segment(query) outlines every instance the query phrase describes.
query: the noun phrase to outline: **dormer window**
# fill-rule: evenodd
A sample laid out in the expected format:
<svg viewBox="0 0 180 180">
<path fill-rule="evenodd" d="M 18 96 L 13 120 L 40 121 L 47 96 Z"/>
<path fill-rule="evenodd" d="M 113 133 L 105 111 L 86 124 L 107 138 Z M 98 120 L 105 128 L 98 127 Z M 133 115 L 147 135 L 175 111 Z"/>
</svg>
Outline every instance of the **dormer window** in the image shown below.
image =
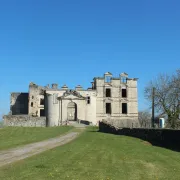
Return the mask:
<svg viewBox="0 0 180 180">
<path fill-rule="evenodd" d="M 105 81 L 105 83 L 110 83 L 111 81 L 112 74 L 110 72 L 106 72 L 104 75 Z"/>
<path fill-rule="evenodd" d="M 121 83 L 127 83 L 127 77 L 121 77 Z"/>
<path fill-rule="evenodd" d="M 110 83 L 111 81 L 111 76 L 105 76 L 105 81 L 106 83 Z"/>
<path fill-rule="evenodd" d="M 122 83 L 126 84 L 127 82 L 128 74 L 124 72 L 125 73 L 122 73 L 120 74 L 121 82 Z"/>
</svg>

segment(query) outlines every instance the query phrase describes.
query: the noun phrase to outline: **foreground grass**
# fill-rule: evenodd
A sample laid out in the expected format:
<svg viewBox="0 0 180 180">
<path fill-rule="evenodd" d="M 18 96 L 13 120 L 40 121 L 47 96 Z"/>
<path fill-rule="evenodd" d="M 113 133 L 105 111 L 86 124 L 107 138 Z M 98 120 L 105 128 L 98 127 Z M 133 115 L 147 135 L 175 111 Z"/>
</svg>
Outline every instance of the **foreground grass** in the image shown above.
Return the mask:
<svg viewBox="0 0 180 180">
<path fill-rule="evenodd" d="M 55 179 L 60 180 L 68 179 L 73 180 L 103 180 L 108 179 L 119 180 L 125 179 L 129 180 L 142 179 L 156 179 L 179 179 L 180 175 L 180 153 L 158 147 L 151 146 L 150 144 L 138 139 L 129 137 L 93 132 L 93 129 L 88 129 L 88 131 L 82 133 L 77 139 L 66 145 L 45 152 L 41 154 L 16 163 L 15 164 L 6 166 L 0 169 L 0 179 L 7 180 L 22 180 L 26 179 L 43 180 Z"/>
<path fill-rule="evenodd" d="M 62 127 L 50 127 L 46 128 L 38 127 L 7 127 L 0 129 L 0 150 L 6 149 L 14 147 L 21 145 L 25 145 L 26 144 L 43 140 L 57 136 L 63 134 L 73 128 L 69 126 L 64 126 Z"/>
</svg>

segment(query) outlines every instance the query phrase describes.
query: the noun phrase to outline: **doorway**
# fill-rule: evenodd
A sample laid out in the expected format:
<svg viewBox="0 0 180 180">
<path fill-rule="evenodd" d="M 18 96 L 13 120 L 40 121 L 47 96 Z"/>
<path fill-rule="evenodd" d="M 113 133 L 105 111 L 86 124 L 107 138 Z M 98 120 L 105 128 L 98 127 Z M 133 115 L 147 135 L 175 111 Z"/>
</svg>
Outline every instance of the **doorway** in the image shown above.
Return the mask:
<svg viewBox="0 0 180 180">
<path fill-rule="evenodd" d="M 72 121 L 76 121 L 77 119 L 77 107 L 76 103 L 73 102 L 69 102 L 67 108 L 67 120 Z"/>
</svg>

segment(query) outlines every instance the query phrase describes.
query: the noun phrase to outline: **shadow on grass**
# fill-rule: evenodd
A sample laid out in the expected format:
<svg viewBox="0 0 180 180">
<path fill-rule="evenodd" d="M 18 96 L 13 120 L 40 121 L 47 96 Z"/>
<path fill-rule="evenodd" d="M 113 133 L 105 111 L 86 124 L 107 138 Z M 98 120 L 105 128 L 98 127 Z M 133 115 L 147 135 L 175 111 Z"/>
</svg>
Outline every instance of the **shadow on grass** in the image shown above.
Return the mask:
<svg viewBox="0 0 180 180">
<path fill-rule="evenodd" d="M 154 141 L 147 141 L 149 142 L 154 146 L 156 146 L 164 148 L 178 152 L 180 152 L 180 144 L 178 143 L 179 144 L 166 143 L 162 143 Z"/>
</svg>

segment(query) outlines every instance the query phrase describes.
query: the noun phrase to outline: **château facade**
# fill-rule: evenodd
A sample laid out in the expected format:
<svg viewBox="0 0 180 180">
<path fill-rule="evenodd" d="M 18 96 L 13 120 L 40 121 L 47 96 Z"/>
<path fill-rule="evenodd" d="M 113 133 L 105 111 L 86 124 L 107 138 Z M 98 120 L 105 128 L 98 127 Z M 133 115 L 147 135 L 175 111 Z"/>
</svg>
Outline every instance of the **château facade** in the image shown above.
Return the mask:
<svg viewBox="0 0 180 180">
<path fill-rule="evenodd" d="M 112 122 L 115 121 L 119 121 L 123 123 L 127 127 L 131 127 L 132 123 L 137 124 L 138 122 L 138 106 L 137 83 L 138 78 L 129 78 L 127 73 L 121 73 L 118 77 L 114 77 L 110 72 L 106 72 L 102 77 L 94 77 L 91 88 L 84 89 L 79 85 L 74 88 L 76 89 L 70 89 L 65 85 L 58 89 L 58 84 L 52 84 L 52 87 L 48 86 L 45 87 L 39 86 L 33 83 L 29 84 L 29 93 L 11 93 L 11 114 L 14 115 L 27 114 L 31 116 L 38 117 L 46 117 L 46 126 L 59 126 L 64 124 L 68 121 L 69 122 L 75 121 L 80 122 L 86 122 L 93 125 L 98 125 L 98 121 L 107 120 Z"/>
</svg>

